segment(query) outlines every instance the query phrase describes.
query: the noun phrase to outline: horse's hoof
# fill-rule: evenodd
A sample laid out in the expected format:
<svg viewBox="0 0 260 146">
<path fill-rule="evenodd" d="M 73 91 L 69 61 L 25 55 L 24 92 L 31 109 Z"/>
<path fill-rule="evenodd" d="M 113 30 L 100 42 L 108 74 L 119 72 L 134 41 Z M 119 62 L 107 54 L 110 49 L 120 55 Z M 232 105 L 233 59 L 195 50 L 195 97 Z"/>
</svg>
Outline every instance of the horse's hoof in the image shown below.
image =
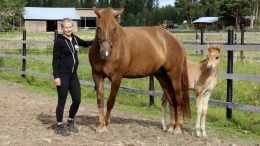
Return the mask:
<svg viewBox="0 0 260 146">
<path fill-rule="evenodd" d="M 105 127 L 100 127 L 100 126 L 95 130 L 99 133 L 103 133 L 107 132 L 107 128 L 104 126 Z"/>
<path fill-rule="evenodd" d="M 167 131 L 167 132 L 171 133 L 175 132 L 174 131 L 173 127 L 169 127 Z"/>
<path fill-rule="evenodd" d="M 182 130 L 180 129 L 174 129 L 174 134 L 182 134 Z"/>
</svg>

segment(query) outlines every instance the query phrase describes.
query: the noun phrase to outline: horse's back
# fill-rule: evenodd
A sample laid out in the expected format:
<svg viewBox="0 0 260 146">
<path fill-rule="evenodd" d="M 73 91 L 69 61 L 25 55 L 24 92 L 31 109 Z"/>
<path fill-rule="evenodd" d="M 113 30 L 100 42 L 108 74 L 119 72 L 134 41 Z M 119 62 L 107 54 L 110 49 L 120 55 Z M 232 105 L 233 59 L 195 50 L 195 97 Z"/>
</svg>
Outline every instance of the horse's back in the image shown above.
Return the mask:
<svg viewBox="0 0 260 146">
<path fill-rule="evenodd" d="M 165 63 L 174 58 L 177 59 L 183 59 L 183 56 L 185 56 L 184 50 L 183 50 L 181 42 L 171 34 L 171 33 L 164 29 L 160 27 L 138 27 L 136 28 L 124 28 L 125 33 L 127 34 L 125 38 L 125 41 L 123 40 L 120 41 L 128 42 L 128 49 L 129 53 L 133 53 L 134 52 L 138 54 L 146 54 L 146 55 L 141 57 L 143 61 L 145 58 L 145 56 L 149 56 L 150 57 L 146 59 L 151 59 L 152 56 L 155 60 L 160 60 L 164 63 Z"/>
</svg>

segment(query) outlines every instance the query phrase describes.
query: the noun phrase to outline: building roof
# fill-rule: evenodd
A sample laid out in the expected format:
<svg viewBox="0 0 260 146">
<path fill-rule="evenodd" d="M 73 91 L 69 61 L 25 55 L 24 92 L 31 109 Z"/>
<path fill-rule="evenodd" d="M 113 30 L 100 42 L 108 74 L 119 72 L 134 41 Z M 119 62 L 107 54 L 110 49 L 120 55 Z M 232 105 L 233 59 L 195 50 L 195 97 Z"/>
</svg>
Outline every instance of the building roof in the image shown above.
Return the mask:
<svg viewBox="0 0 260 146">
<path fill-rule="evenodd" d="M 192 24 L 197 23 L 213 23 L 217 21 L 218 21 L 219 17 L 201 17 L 199 18 L 191 23 L 194 23 Z"/>
<path fill-rule="evenodd" d="M 69 18 L 73 20 L 80 20 L 80 17 L 75 8 L 56 8 L 38 7 L 25 7 L 24 9 L 23 18 L 26 20 L 62 20 L 64 18 Z"/>
<path fill-rule="evenodd" d="M 94 13 L 93 8 L 76 8 L 77 13 L 81 16 L 79 17 L 96 17 L 98 16 Z"/>
</svg>

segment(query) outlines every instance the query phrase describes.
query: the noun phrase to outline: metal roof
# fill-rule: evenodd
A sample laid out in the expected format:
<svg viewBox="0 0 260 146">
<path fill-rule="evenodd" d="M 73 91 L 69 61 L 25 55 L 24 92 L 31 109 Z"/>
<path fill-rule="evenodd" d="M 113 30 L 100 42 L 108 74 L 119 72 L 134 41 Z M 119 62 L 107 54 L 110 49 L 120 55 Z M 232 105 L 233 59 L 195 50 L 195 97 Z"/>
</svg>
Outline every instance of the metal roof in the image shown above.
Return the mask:
<svg viewBox="0 0 260 146">
<path fill-rule="evenodd" d="M 69 18 L 73 20 L 80 20 L 80 17 L 75 8 L 57 8 L 39 7 L 25 7 L 24 9 L 23 18 L 26 20 L 62 20 L 64 18 Z"/>
<path fill-rule="evenodd" d="M 213 23 L 217 21 L 218 21 L 219 17 L 200 17 L 200 18 L 192 22 L 193 23 Z"/>
</svg>

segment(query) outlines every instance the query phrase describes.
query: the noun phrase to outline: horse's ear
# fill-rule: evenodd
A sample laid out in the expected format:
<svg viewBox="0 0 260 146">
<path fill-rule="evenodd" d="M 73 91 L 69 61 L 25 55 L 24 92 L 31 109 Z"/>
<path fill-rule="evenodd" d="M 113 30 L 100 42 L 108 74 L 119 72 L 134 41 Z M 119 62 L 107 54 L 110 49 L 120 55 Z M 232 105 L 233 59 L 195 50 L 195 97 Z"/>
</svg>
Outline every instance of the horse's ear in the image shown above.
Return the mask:
<svg viewBox="0 0 260 146">
<path fill-rule="evenodd" d="M 114 12 L 114 17 L 116 18 L 120 15 L 121 15 L 124 10 L 125 9 L 122 9 Z"/>
<path fill-rule="evenodd" d="M 93 10 L 98 17 L 100 18 L 101 16 L 101 12 L 95 7 L 93 7 Z"/>
</svg>

